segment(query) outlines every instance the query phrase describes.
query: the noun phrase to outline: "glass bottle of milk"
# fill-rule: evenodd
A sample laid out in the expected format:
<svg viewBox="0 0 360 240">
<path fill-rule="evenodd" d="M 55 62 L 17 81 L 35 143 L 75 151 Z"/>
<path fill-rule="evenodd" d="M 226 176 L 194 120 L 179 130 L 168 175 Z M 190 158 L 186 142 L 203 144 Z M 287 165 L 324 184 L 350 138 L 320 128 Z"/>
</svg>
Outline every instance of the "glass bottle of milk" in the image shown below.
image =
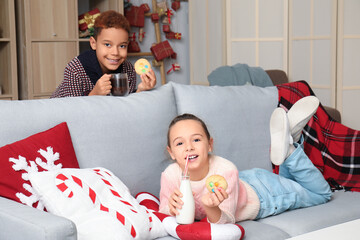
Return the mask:
<svg viewBox="0 0 360 240">
<path fill-rule="evenodd" d="M 178 213 L 180 214 L 176 215 L 176 220 L 178 224 L 190 224 L 194 222 L 195 214 L 195 204 L 193 196 L 191 187 L 189 174 L 186 175 L 185 176 L 183 172 L 180 187 L 180 192 L 182 193 L 183 197 L 181 198 L 183 202 L 182 208 L 180 209 L 176 209 L 180 212 Z"/>
</svg>

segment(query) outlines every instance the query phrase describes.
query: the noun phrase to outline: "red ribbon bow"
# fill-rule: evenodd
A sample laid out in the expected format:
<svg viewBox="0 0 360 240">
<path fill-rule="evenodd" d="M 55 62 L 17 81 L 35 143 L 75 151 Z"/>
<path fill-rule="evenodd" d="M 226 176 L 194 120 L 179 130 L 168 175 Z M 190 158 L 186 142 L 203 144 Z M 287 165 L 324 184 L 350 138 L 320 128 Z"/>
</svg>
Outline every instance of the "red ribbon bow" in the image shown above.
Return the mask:
<svg viewBox="0 0 360 240">
<path fill-rule="evenodd" d="M 170 9 L 169 8 L 166 12 L 169 24 L 171 24 L 171 17 L 173 14 L 172 10 Z"/>
<path fill-rule="evenodd" d="M 135 41 L 136 39 L 136 33 L 132 33 L 132 36 L 129 37 L 131 41 Z"/>
<path fill-rule="evenodd" d="M 168 74 L 172 71 L 176 71 L 180 70 L 180 65 L 176 63 L 171 65 L 173 66 L 167 71 L 167 75 Z"/>
<path fill-rule="evenodd" d="M 182 36 L 182 34 L 180 33 L 175 33 L 175 39 L 176 39 L 180 40 Z"/>
</svg>

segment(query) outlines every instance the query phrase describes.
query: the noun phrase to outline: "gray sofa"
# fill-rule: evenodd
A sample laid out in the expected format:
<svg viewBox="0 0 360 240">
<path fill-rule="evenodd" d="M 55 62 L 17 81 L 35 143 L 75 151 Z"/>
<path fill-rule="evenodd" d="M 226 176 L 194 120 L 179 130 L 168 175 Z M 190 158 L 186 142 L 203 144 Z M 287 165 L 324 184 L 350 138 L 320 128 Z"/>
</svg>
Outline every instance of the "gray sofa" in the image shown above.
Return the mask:
<svg viewBox="0 0 360 240">
<path fill-rule="evenodd" d="M 214 139 L 214 153 L 233 161 L 240 170 L 258 167 L 271 170 L 271 164 L 269 160 L 269 117 L 279 101 L 276 87 L 263 88 L 251 86 L 213 87 L 175 84 L 170 83 L 154 90 L 131 95 L 127 97 L 104 97 L 100 96 L 18 101 L 0 101 L 0 147 L 50 128 L 64 121 L 68 123 L 75 151 L 81 168 L 100 167 L 108 168 L 128 186 L 132 194 L 146 191 L 158 196 L 160 188 L 160 174 L 171 161 L 166 152 L 166 135 L 169 122 L 177 115 L 186 112 L 194 113 L 206 122 Z M 332 200 L 323 205 L 291 211 L 257 221 L 247 221 L 239 223 L 245 228 L 245 240 L 262 239 L 285 239 L 311 231 L 360 218 L 360 193 L 339 191 L 334 193 Z M 4 198 L 0 196 L 0 240 L 31 239 L 77 239 L 75 226 L 70 220 L 37 210 Z"/>
</svg>

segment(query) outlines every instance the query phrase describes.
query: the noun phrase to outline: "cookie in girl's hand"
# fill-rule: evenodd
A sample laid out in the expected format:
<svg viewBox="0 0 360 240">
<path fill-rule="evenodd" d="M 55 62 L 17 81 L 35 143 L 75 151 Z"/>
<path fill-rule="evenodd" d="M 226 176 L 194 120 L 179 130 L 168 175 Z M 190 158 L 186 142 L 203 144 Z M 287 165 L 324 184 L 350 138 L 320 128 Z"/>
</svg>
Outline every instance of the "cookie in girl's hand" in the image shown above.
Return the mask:
<svg viewBox="0 0 360 240">
<path fill-rule="evenodd" d="M 145 58 L 141 58 L 136 61 L 134 65 L 136 73 L 140 75 L 145 73 L 149 72 L 149 71 L 151 68 L 151 66 L 149 62 Z"/>
<path fill-rule="evenodd" d="M 215 192 L 214 188 L 223 188 L 221 189 L 226 190 L 228 186 L 227 182 L 224 177 L 223 177 L 220 175 L 211 175 L 213 176 L 209 176 L 206 180 L 206 185 L 207 189 L 211 192 Z"/>
</svg>

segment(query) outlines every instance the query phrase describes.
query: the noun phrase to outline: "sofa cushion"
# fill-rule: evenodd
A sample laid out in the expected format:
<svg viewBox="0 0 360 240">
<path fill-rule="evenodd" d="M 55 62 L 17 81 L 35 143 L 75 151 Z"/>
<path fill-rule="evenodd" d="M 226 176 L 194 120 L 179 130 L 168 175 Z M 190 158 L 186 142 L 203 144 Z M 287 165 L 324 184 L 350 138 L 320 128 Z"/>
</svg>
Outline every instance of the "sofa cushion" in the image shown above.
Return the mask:
<svg viewBox="0 0 360 240">
<path fill-rule="evenodd" d="M 278 104 L 278 97 L 276 87 L 263 88 L 254 86 L 194 86 L 177 84 L 173 83 L 174 90 L 179 114 L 186 113 L 191 113 L 196 115 L 205 121 L 214 140 L 214 153 L 230 160 L 236 164 L 239 170 L 247 169 L 255 167 L 266 168 L 264 169 L 272 170 L 269 158 L 269 150 L 270 142 L 269 123 L 271 114 Z"/>
<path fill-rule="evenodd" d="M 79 167 L 72 143 L 71 137 L 66 123 L 64 122 L 48 130 L 38 133 L 19 141 L 7 145 L 0 148 L 0 195 L 5 197 L 27 205 L 43 209 L 43 205 L 38 203 L 39 197 L 34 193 L 28 178 L 28 174 L 32 172 L 43 171 L 48 171 L 63 168 L 77 168 Z"/>
<path fill-rule="evenodd" d="M 257 220 L 262 223 L 274 226 L 288 233 L 292 237 L 312 231 L 342 223 L 356 219 L 358 219 L 360 215 L 360 208 L 357 207 L 360 201 L 360 192 L 349 192 L 339 191 L 334 193 L 332 199 L 327 203 L 312 207 L 293 210 L 283 213 L 279 215 Z"/>
<path fill-rule="evenodd" d="M 63 169 L 45 172 L 37 172 L 29 174 L 29 178 L 36 192 L 41 196 L 41 200 L 49 211 L 54 214 L 68 218 L 76 224 L 79 239 L 130 239 L 134 238 L 139 239 L 148 239 L 167 235 L 161 223 L 155 216 L 150 214 L 144 207 L 142 207 L 130 193 L 127 187 L 109 170 L 102 168 L 95 168 L 91 169 Z M 157 235 L 151 233 L 156 231 Z"/>
<path fill-rule="evenodd" d="M 30 135 L 43 128 L 65 120 L 68 124 L 77 158 L 81 168 L 103 167 L 111 170 L 116 176 L 120 178 L 133 194 L 144 191 L 150 192 L 155 195 L 159 195 L 160 187 L 160 175 L 170 161 L 166 153 L 166 136 L 169 123 L 177 114 L 172 86 L 166 85 L 154 90 L 132 94 L 126 97 L 96 96 L 16 101 L 0 101 L 0 146 L 6 144 L 13 139 L 19 139 L 26 134 Z"/>
</svg>

